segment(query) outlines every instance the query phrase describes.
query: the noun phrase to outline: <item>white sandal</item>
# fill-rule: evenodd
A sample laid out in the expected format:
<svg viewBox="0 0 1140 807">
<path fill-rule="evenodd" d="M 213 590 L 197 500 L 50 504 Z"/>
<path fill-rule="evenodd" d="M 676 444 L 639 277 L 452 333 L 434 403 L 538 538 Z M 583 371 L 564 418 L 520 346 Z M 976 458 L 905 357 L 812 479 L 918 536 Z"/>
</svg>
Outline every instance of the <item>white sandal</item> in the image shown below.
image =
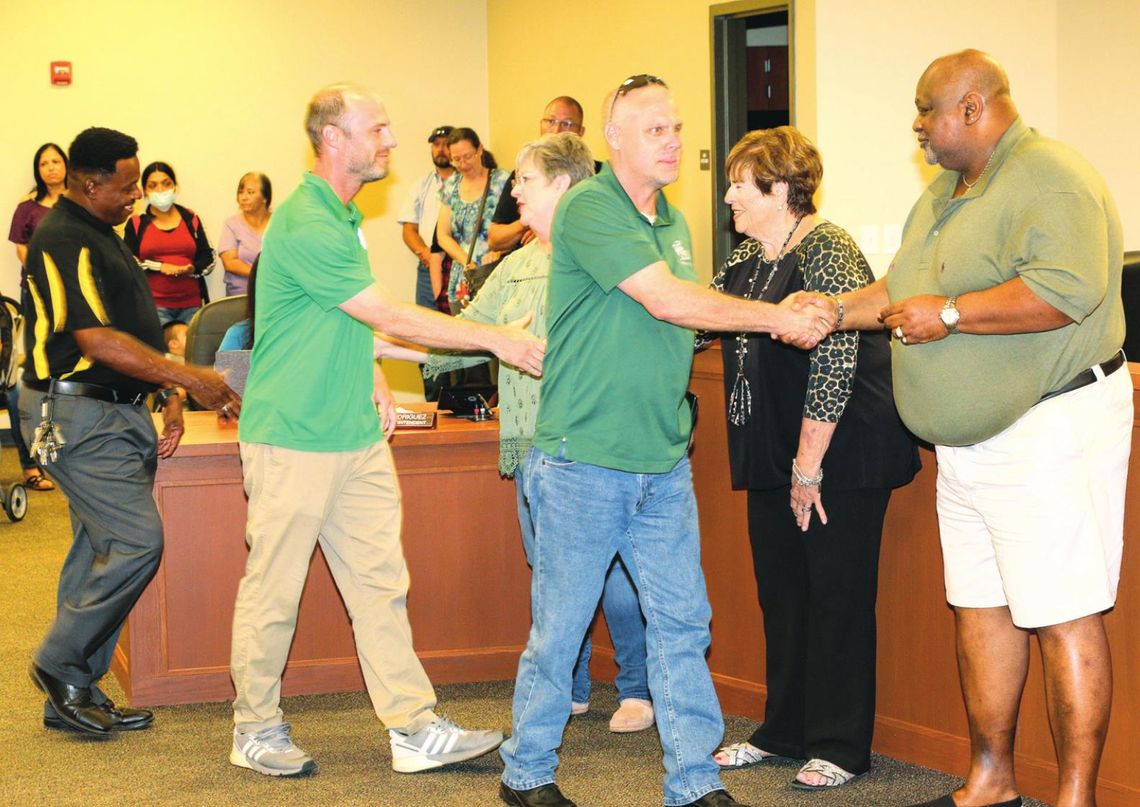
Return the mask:
<svg viewBox="0 0 1140 807">
<path fill-rule="evenodd" d="M 816 758 L 808 761 L 799 771 L 796 778 L 790 783 L 792 787 L 804 790 L 816 790 L 839 787 L 848 783 L 857 777 L 857 774 L 849 772 L 826 760 Z M 818 784 L 809 784 L 802 781 L 797 777 L 805 773 L 811 773 L 818 774 L 823 777 L 824 781 Z"/>
<path fill-rule="evenodd" d="M 713 759 L 721 769 L 738 769 L 752 766 L 777 755 L 763 751 L 746 741 L 724 746 L 713 755 Z"/>
</svg>

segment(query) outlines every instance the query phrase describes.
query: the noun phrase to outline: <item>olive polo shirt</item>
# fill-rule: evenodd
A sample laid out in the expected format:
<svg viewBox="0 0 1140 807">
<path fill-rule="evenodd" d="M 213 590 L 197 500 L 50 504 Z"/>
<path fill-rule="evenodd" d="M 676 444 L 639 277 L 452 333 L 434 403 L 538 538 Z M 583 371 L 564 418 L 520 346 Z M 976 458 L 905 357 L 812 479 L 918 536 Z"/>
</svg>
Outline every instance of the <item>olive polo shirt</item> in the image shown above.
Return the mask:
<svg viewBox="0 0 1140 807">
<path fill-rule="evenodd" d="M 547 454 L 628 472 L 663 473 L 672 469 L 685 453 L 692 421 L 685 398 L 693 354 L 693 331 L 652 318 L 645 308 L 618 288 L 619 283 L 651 264 L 664 260 L 674 276 L 695 282 L 688 228 L 682 215 L 659 192 L 654 223 L 638 211 L 607 164 L 599 175 L 573 186 L 558 204 L 552 228 L 553 249 L 547 301 L 548 337 L 541 402 L 534 444 Z"/>
<path fill-rule="evenodd" d="M 325 180 L 310 172 L 275 212 L 265 234 L 257 272 L 255 340 L 239 424 L 239 440 L 309 451 L 348 451 L 364 448 L 382 438 L 373 400 L 372 330 L 337 307 L 374 283 L 360 223 L 363 216 L 353 203 L 344 204 Z"/>
<path fill-rule="evenodd" d="M 887 291 L 892 302 L 922 294 L 957 295 L 988 289 L 1019 276 L 1035 294 L 1071 318 L 1074 323 L 1047 332 L 1000 335 L 953 334 L 942 340 L 916 345 L 892 345 L 894 395 L 901 418 L 914 434 L 935 444 L 957 446 L 979 443 L 1007 428 L 1049 392 L 1061 387 L 1086 368 L 1109 359 L 1122 347 L 1124 322 L 1120 291 L 1123 246 L 1121 225 L 1113 200 L 1097 171 L 1069 147 L 1039 134 L 1018 118 L 1000 139 L 988 169 L 975 186 L 957 199 L 952 198 L 959 174 L 953 170 L 940 173 L 912 209 L 903 231 L 902 244 L 887 275 Z"/>
</svg>

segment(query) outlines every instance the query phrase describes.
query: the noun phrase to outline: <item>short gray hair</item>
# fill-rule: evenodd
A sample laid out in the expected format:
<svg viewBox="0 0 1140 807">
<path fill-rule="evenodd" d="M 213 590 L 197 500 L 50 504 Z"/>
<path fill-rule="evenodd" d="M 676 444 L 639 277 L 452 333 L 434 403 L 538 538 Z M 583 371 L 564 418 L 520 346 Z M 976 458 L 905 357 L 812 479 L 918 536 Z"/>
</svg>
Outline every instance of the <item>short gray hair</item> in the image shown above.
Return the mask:
<svg viewBox="0 0 1140 807">
<path fill-rule="evenodd" d="M 363 97 L 368 97 L 373 94 L 362 86 L 351 83 L 336 83 L 325 87 L 318 91 L 308 104 L 305 121 L 305 128 L 316 155 L 321 155 L 321 138 L 323 128 L 328 125 L 339 125 L 351 101 Z"/>
<path fill-rule="evenodd" d="M 595 175 L 594 160 L 589 148 L 579 135 L 569 132 L 548 135 L 524 145 L 516 157 L 516 165 L 520 165 L 526 160 L 531 160 L 548 181 L 564 174 L 569 176 L 571 185 Z"/>
</svg>

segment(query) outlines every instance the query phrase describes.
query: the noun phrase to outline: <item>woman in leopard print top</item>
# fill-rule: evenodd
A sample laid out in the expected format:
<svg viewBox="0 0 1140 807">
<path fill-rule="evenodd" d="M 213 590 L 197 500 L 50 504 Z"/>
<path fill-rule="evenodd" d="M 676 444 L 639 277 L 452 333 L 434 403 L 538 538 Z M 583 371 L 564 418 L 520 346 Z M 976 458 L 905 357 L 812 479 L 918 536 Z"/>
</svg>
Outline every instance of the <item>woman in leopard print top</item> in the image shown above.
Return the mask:
<svg viewBox="0 0 1140 807">
<path fill-rule="evenodd" d="M 875 696 L 875 603 L 881 528 L 892 488 L 908 483 L 918 468 L 917 451 L 896 414 L 891 393 L 888 334 L 881 332 L 837 332 L 808 352 L 761 335 L 722 334 L 731 469 L 734 486 L 748 490 L 749 535 L 765 630 L 767 670 L 766 719 L 747 741 L 728 745 L 715 756 L 723 767 L 742 767 L 775 756 L 809 759 L 793 780 L 793 787 L 836 787 L 869 770 Z M 747 237 L 716 276 L 713 286 L 731 294 L 774 302 L 803 290 L 838 296 L 873 282 L 869 265 L 848 232 L 817 217 L 812 199 L 823 171 L 817 149 L 793 127 L 750 132 L 731 150 L 726 167 L 730 185 L 724 201 L 732 206 L 735 228 Z M 826 475 L 826 494 L 819 481 Z"/>
</svg>

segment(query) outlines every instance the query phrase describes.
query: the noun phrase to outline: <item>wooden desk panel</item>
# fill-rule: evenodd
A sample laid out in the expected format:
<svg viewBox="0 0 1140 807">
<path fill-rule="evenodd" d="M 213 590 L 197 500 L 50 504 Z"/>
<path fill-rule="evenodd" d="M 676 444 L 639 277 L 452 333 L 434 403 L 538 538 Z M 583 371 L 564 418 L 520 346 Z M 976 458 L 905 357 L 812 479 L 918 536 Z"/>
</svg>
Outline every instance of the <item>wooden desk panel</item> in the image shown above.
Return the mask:
<svg viewBox="0 0 1140 807">
<path fill-rule="evenodd" d="M 432 680 L 438 683 L 512 678 L 529 629 L 529 576 L 518 533 L 513 483 L 498 477 L 498 425 L 441 418 L 437 430 L 399 432 L 391 441 L 404 501 L 404 548 L 411 576 L 409 611 L 416 647 Z M 244 531 L 246 506 L 234 427 L 219 426 L 211 413 L 187 413 L 187 434 L 175 457 L 160 463 L 154 491 L 167 533 L 163 564 L 128 620 L 116 655 L 115 672 L 134 704 L 149 705 L 232 699 L 229 673 L 230 630 L 234 600 L 245 562 Z M 283 679 L 284 695 L 353 690 L 363 687 L 349 620 L 319 547 L 311 562 L 310 575 L 302 597 L 297 632 Z"/>
</svg>

